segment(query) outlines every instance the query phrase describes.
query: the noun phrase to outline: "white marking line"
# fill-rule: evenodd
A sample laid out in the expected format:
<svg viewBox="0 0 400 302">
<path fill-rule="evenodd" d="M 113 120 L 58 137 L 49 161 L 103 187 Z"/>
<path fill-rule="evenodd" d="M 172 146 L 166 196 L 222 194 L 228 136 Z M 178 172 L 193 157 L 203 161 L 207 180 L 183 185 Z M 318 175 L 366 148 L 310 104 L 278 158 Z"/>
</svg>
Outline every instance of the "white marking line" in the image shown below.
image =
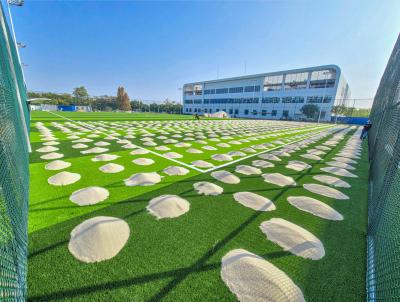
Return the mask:
<svg viewBox="0 0 400 302">
<path fill-rule="evenodd" d="M 165 157 L 164 155 L 146 148 L 133 144 L 137 148 L 145 150 L 153 154 L 163 158 L 179 164 L 202 173 L 207 173 L 221 168 L 244 160 L 261 154 L 281 148 L 285 146 L 290 145 L 303 140 L 316 136 L 322 132 L 323 130 L 333 126 L 326 126 L 317 128 L 322 130 L 315 134 L 307 136 L 304 138 L 288 143 L 283 146 L 279 146 L 264 150 L 257 153 L 251 154 L 247 156 L 239 158 L 239 159 L 232 161 L 226 163 L 206 170 L 200 169 L 194 166 L 180 161 L 172 158 Z M 104 135 L 109 136 L 110 134 L 99 130 L 83 122 L 79 121 L 75 121 L 71 119 L 62 116 L 53 112 L 47 111 L 50 113 L 70 121 L 76 123 L 80 124 L 84 124 L 86 128 L 98 131 Z M 121 141 L 121 139 L 117 139 L 117 141 Z M 279 137 L 276 138 L 279 139 Z"/>
</svg>

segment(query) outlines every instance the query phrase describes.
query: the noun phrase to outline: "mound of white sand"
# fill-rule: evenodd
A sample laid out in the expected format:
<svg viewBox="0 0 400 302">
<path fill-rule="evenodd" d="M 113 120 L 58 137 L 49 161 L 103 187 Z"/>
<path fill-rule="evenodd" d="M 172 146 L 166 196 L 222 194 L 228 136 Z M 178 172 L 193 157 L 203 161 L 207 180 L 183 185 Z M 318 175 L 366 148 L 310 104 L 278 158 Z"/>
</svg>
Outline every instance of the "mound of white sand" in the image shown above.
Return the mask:
<svg viewBox="0 0 400 302">
<path fill-rule="evenodd" d="M 266 174 L 262 174 L 262 176 L 264 179 L 264 181 L 269 183 L 277 185 L 281 187 L 288 186 L 292 186 L 296 185 L 296 183 L 292 177 L 286 176 L 282 174 L 278 173 L 264 173 Z"/>
<path fill-rule="evenodd" d="M 352 186 L 346 182 L 336 177 L 327 175 L 317 175 L 313 176 L 313 178 L 318 181 L 335 187 L 349 188 Z"/>
<path fill-rule="evenodd" d="M 330 161 L 325 163 L 327 164 L 327 165 L 335 167 L 343 168 L 349 170 L 355 170 L 355 167 L 354 167 L 349 164 L 343 162 L 337 161 Z"/>
<path fill-rule="evenodd" d="M 116 173 L 120 172 L 124 170 L 124 166 L 117 164 L 113 163 L 109 163 L 100 167 L 99 170 L 103 172 L 104 173 Z"/>
<path fill-rule="evenodd" d="M 89 149 L 88 149 L 80 152 L 83 154 L 92 154 L 103 153 L 109 151 L 109 149 L 100 147 L 96 147 Z"/>
<path fill-rule="evenodd" d="M 251 166 L 245 165 L 240 165 L 235 168 L 235 172 L 245 175 L 258 175 L 262 173 L 263 172 L 259 169 Z"/>
<path fill-rule="evenodd" d="M 205 146 L 200 147 L 205 150 L 216 150 L 218 149 L 212 146 L 207 145 Z"/>
<path fill-rule="evenodd" d="M 319 217 L 330 220 L 338 221 L 343 220 L 343 216 L 335 210 L 329 206 L 322 202 L 316 199 L 305 196 L 288 196 L 288 202 L 292 205 L 301 210 L 312 214 Z"/>
<path fill-rule="evenodd" d="M 257 151 L 252 148 L 248 147 L 246 148 L 242 148 L 241 150 L 248 153 L 256 153 Z"/>
<path fill-rule="evenodd" d="M 170 152 L 162 154 L 167 158 L 173 159 L 177 158 L 181 158 L 184 157 L 180 154 L 175 152 Z"/>
<path fill-rule="evenodd" d="M 238 202 L 246 207 L 259 211 L 271 211 L 276 209 L 275 205 L 273 202 L 266 198 L 257 194 L 250 192 L 238 192 L 233 194 L 234 199 Z"/>
<path fill-rule="evenodd" d="M 96 146 L 102 147 L 110 145 L 110 143 L 102 141 L 100 141 L 93 144 Z"/>
<path fill-rule="evenodd" d="M 217 146 L 220 147 L 224 148 L 228 148 L 231 146 L 229 144 L 225 143 L 218 143 Z"/>
<path fill-rule="evenodd" d="M 155 147 L 155 150 L 162 151 L 168 151 L 171 149 L 169 147 L 165 146 L 159 146 Z"/>
<path fill-rule="evenodd" d="M 319 170 L 326 172 L 339 176 L 349 177 L 353 178 L 357 178 L 358 176 L 350 172 L 345 169 L 336 167 L 324 167 Z"/>
<path fill-rule="evenodd" d="M 124 180 L 126 186 L 148 186 L 153 185 L 160 182 L 161 181 L 161 177 L 158 173 L 154 172 L 148 172 L 146 173 L 138 173 L 131 175 L 128 179 Z"/>
<path fill-rule="evenodd" d="M 130 152 L 131 155 L 141 155 L 148 154 L 149 152 L 148 150 L 139 148 L 140 149 L 136 149 Z"/>
<path fill-rule="evenodd" d="M 161 195 L 161 196 L 151 199 L 147 207 L 146 206 L 147 211 L 158 219 L 167 218 L 173 218 L 178 217 L 189 211 L 190 203 L 186 200 L 178 196 L 174 195 Z"/>
<path fill-rule="evenodd" d="M 232 157 L 226 154 L 215 154 L 211 156 L 212 159 L 218 161 L 232 161 L 233 159 Z"/>
<path fill-rule="evenodd" d="M 61 142 L 53 141 L 47 141 L 49 142 L 44 142 L 43 145 L 46 146 L 50 146 L 59 145 L 60 143 Z"/>
<path fill-rule="evenodd" d="M 189 148 L 185 151 L 188 153 L 194 154 L 198 154 L 203 153 L 203 151 L 195 148 Z"/>
<path fill-rule="evenodd" d="M 349 164 L 355 164 L 358 162 L 354 160 L 349 158 L 343 157 L 333 157 L 332 159 L 338 162 L 341 162 Z"/>
<path fill-rule="evenodd" d="M 243 152 L 239 151 L 231 151 L 227 153 L 229 154 L 227 155 L 234 157 L 240 157 L 245 156 L 247 155 Z"/>
<path fill-rule="evenodd" d="M 185 175 L 189 173 L 190 171 L 187 169 L 183 167 L 177 166 L 169 166 L 163 170 L 163 172 L 170 176 L 181 175 Z"/>
<path fill-rule="evenodd" d="M 219 195 L 223 192 L 223 188 L 219 186 L 209 182 L 198 182 L 193 184 L 194 189 L 200 194 L 207 195 L 213 195 L 211 196 Z"/>
<path fill-rule="evenodd" d="M 79 143 L 72 145 L 72 148 L 77 149 L 83 149 L 88 148 L 88 145 L 82 143 Z"/>
<path fill-rule="evenodd" d="M 71 163 L 60 160 L 56 160 L 51 162 L 47 164 L 46 163 L 45 169 L 48 170 L 59 170 L 67 168 L 71 166 Z"/>
<path fill-rule="evenodd" d="M 40 158 L 44 160 L 57 159 L 64 157 L 64 154 L 59 153 L 55 152 L 51 152 L 53 153 L 48 153 L 44 155 L 43 154 Z"/>
<path fill-rule="evenodd" d="M 59 148 L 51 146 L 44 146 L 46 147 L 42 147 L 36 150 L 37 152 L 44 153 L 51 152 L 59 150 Z"/>
<path fill-rule="evenodd" d="M 97 161 L 111 161 L 116 159 L 120 156 L 112 154 L 111 154 L 100 154 L 102 155 L 97 155 L 97 156 L 91 159 L 91 160 L 96 162 Z"/>
<path fill-rule="evenodd" d="M 262 155 L 261 153 L 258 157 L 262 159 L 270 160 L 275 161 L 281 161 L 281 159 L 275 155 L 274 154 L 264 153 Z"/>
<path fill-rule="evenodd" d="M 146 158 L 139 158 L 132 160 L 132 162 L 138 165 L 143 165 L 145 166 L 150 165 L 154 163 L 154 160 Z"/>
<path fill-rule="evenodd" d="M 285 273 L 275 266 L 261 257 L 242 249 L 235 249 L 226 254 L 222 259 L 221 277 L 224 282 L 231 292 L 235 294 L 238 300 L 242 302 L 263 302 L 268 301 L 272 302 L 276 301 L 283 302 L 304 302 L 305 300 L 301 290 Z"/>
<path fill-rule="evenodd" d="M 306 163 L 301 161 L 293 160 L 294 161 L 289 161 L 287 165 L 286 164 L 286 168 L 291 169 L 297 171 L 303 171 L 303 170 L 311 168 L 311 165 L 310 165 Z"/>
<path fill-rule="evenodd" d="M 286 220 L 279 218 L 273 218 L 260 224 L 261 231 L 266 235 L 268 239 L 282 247 L 286 251 L 288 251 L 295 255 L 299 256 L 306 259 L 318 260 L 325 256 L 325 251 L 321 241 L 307 230 Z"/>
<path fill-rule="evenodd" d="M 73 173 L 65 171 L 63 171 L 48 178 L 48 183 L 52 185 L 59 186 L 63 186 L 71 184 L 76 182 L 81 179 L 81 175 L 77 173 Z"/>
<path fill-rule="evenodd" d="M 224 170 L 219 170 L 221 171 L 215 171 L 211 173 L 211 176 L 217 180 L 218 180 L 227 184 L 236 184 L 240 183 L 240 178 L 229 172 Z"/>
<path fill-rule="evenodd" d="M 193 164 L 191 165 L 201 168 L 210 168 L 214 167 L 214 165 L 208 162 L 201 160 L 197 160 L 190 163 Z"/>
<path fill-rule="evenodd" d="M 270 162 L 263 160 L 253 160 L 252 163 L 252 165 L 256 167 L 267 168 L 274 167 L 274 164 Z"/>
<path fill-rule="evenodd" d="M 349 197 L 343 193 L 333 188 L 324 185 L 316 184 L 303 184 L 303 187 L 307 190 L 316 194 L 336 199 L 344 200 L 349 199 Z"/>
<path fill-rule="evenodd" d="M 321 160 L 321 157 L 318 156 L 313 154 L 306 153 L 306 154 L 299 155 L 302 157 L 307 159 L 316 160 Z"/>
<path fill-rule="evenodd" d="M 76 204 L 83 206 L 96 204 L 108 198 L 110 192 L 106 189 L 101 187 L 92 186 L 90 187 L 84 188 L 76 191 L 72 193 L 69 199 Z"/>
<path fill-rule="evenodd" d="M 98 216 L 87 220 L 80 224 L 72 230 L 68 247 L 69 250 L 74 257 L 80 261 L 89 263 L 98 262 L 110 259 L 117 255 L 124 246 L 129 238 L 130 230 L 128 224 L 124 221 L 118 218 L 102 216 Z"/>
</svg>

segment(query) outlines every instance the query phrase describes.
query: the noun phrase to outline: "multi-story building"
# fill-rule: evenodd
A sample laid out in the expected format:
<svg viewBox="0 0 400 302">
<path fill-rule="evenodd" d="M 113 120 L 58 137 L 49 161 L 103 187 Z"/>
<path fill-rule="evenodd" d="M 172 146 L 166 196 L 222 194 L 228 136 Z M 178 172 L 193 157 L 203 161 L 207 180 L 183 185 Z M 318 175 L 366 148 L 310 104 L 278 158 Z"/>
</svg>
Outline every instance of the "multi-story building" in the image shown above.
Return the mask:
<svg viewBox="0 0 400 302">
<path fill-rule="evenodd" d="M 220 111 L 225 111 L 232 117 L 299 120 L 308 118 L 300 111 L 305 104 L 314 104 L 318 106 L 318 111 L 313 118 L 323 121 L 330 121 L 333 105 L 338 104 L 344 104 L 350 97 L 350 91 L 349 86 L 343 76 L 339 67 L 334 65 L 321 66 L 283 71 L 237 77 L 185 84 L 183 88 L 183 113 L 188 114 L 195 114 L 214 113 Z"/>
</svg>

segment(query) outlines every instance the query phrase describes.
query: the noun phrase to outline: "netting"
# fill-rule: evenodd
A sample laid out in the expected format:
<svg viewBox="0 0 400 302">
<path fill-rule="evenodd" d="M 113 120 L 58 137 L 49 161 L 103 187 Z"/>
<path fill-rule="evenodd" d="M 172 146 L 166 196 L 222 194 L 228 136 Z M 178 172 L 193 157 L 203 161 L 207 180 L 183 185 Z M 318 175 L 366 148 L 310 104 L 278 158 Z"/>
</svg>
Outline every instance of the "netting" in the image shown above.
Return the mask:
<svg viewBox="0 0 400 302">
<path fill-rule="evenodd" d="M 0 2 L 0 301 L 26 301 L 26 274 L 27 252 L 27 220 L 29 189 L 29 164 L 28 157 L 29 143 L 27 138 L 29 123 L 29 115 L 26 97 L 26 91 L 23 77 L 17 54 L 16 48 L 6 21 L 3 9 Z"/>
<path fill-rule="evenodd" d="M 382 78 L 374 100 L 370 117 L 373 126 L 369 134 L 370 166 L 369 200 L 368 217 L 368 257 L 367 280 L 367 292 L 369 301 L 400 301 L 400 295 L 400 36 L 399 36 Z"/>
</svg>

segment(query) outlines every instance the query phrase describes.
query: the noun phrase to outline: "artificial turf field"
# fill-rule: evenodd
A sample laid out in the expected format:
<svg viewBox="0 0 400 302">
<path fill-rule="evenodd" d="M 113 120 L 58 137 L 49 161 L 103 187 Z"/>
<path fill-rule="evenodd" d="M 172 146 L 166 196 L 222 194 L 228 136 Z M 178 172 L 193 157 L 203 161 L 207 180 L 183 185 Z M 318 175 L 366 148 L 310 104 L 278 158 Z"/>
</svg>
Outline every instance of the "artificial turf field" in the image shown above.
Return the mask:
<svg viewBox="0 0 400 302">
<path fill-rule="evenodd" d="M 340 190 L 349 196 L 351 200 L 335 200 L 306 191 L 301 184 L 317 182 L 311 176 L 321 173 L 320 168 L 342 148 L 352 131 L 320 161 L 308 160 L 300 157 L 306 150 L 295 151 L 290 158 L 281 157 L 282 162 L 274 162 L 276 167 L 261 169 L 265 173 L 279 172 L 294 178 L 298 184 L 294 187 L 280 187 L 264 182 L 260 175 L 240 176 L 241 182 L 235 185 L 228 185 L 213 179 L 210 174 L 191 169 L 188 175 L 164 177 L 160 183 L 146 187 L 126 187 L 123 181 L 132 174 L 144 171 L 156 171 L 162 174 L 162 170 L 168 166 L 177 164 L 152 153 L 139 156 L 153 159 L 155 163 L 149 166 L 136 166 L 130 161 L 136 157 L 128 153 L 132 150 L 121 150 L 121 146 L 113 141 L 109 147 L 109 153 L 121 155 L 115 162 L 125 166 L 125 170 L 115 174 L 105 174 L 97 170 L 105 162 L 94 162 L 90 160 L 96 154 L 82 155 L 79 150 L 72 149 L 66 134 L 58 131 L 50 122 L 64 123 L 69 121 L 46 112 L 32 113 L 32 150 L 42 147 L 39 134 L 33 125 L 39 121 L 52 130 L 61 143 L 57 146 L 64 155 L 62 159 L 73 164 L 66 170 L 82 174 L 81 180 L 69 186 L 59 187 L 50 186 L 47 182 L 48 177 L 59 171 L 46 171 L 43 166 L 48 162 L 40 159 L 41 154 L 34 151 L 31 155 L 31 191 L 29 221 L 29 263 L 28 279 L 29 301 L 160 301 L 236 301 L 235 296 L 228 289 L 220 278 L 220 260 L 231 249 L 242 248 L 264 257 L 287 274 L 301 289 L 307 301 L 364 301 L 366 203 L 367 197 L 367 156 L 365 147 L 355 170 L 359 178 L 345 178 L 352 188 Z M 116 257 L 103 262 L 87 264 L 76 260 L 69 252 L 67 248 L 71 230 L 85 220 L 96 216 L 112 216 L 124 219 L 130 226 L 130 237 L 127 243 Z M 325 257 L 317 261 L 303 259 L 283 250 L 277 245 L 267 240 L 259 228 L 260 223 L 274 217 L 284 218 L 303 227 L 318 237 L 324 245 L 326 253 Z M 100 121 L 113 122 L 157 121 L 161 123 L 189 119 L 188 123 L 197 123 L 189 116 L 110 113 L 63 113 L 66 117 L 75 121 L 96 122 Z M 157 220 L 145 210 L 150 199 L 164 194 L 175 194 L 190 201 L 190 211 L 178 218 Z M 333 207 L 344 216 L 344 221 L 328 221 L 299 210 L 287 203 L 287 197 L 292 195 L 305 195 L 316 198 Z M 110 198 L 96 205 L 81 207 L 69 201 L 69 196 L 73 191 L 92 185 L 101 186 L 109 190 Z M 271 199 L 277 208 L 274 212 L 258 212 L 241 205 L 232 198 L 232 194 L 241 191 L 250 191 Z M 223 153 L 260 143 L 265 143 L 280 139 L 290 142 L 297 133 L 266 137 L 259 141 L 254 141 L 200 154 L 186 154 L 180 161 L 189 165 L 193 160 L 209 158 L 212 153 Z M 193 182 L 210 181 L 224 188 L 223 194 L 216 196 L 200 196 L 193 188 Z M 309 135 L 333 127 L 332 125 L 294 124 L 291 129 Z M 312 164 L 312 168 L 301 172 L 296 172 L 285 167 L 288 160 L 300 160 Z M 227 166 L 222 169 L 235 173 L 235 167 L 240 164 L 250 164 L 257 156 Z M 171 151 L 183 153 L 181 149 L 169 144 Z M 307 147 L 311 148 L 326 140 L 329 136 Z M 243 123 L 246 121 L 232 120 L 227 123 Z M 187 141 L 194 146 L 200 148 L 196 141 Z M 214 147 L 218 142 L 206 141 Z M 133 139 L 134 143 L 142 146 L 140 141 Z M 216 165 L 225 164 L 212 162 Z"/>
</svg>

